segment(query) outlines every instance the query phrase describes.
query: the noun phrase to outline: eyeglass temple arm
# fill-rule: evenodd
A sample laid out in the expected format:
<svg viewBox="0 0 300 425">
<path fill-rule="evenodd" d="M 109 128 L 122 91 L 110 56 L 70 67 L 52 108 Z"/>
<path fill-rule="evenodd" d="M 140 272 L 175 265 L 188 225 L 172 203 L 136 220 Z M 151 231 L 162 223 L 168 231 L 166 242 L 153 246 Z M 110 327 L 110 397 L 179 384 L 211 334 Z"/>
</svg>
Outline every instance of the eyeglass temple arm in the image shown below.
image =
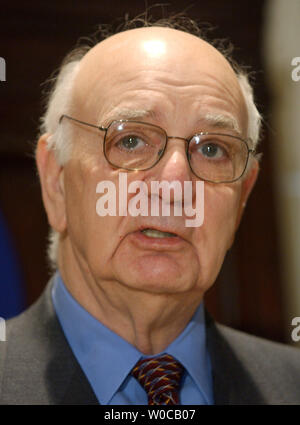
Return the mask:
<svg viewBox="0 0 300 425">
<path fill-rule="evenodd" d="M 246 141 L 248 148 L 248 152 L 254 155 L 256 154 L 256 150 L 255 146 L 254 148 L 249 148 L 249 145 L 252 145 L 253 147 L 253 142 L 252 138 L 248 138 L 244 140 Z"/>
<path fill-rule="evenodd" d="M 64 114 L 60 117 L 59 122 L 60 124 L 64 117 L 65 118 L 66 118 L 82 124 L 88 126 L 95 128 L 99 129 L 97 130 L 105 131 L 108 129 L 102 126 L 98 126 L 84 122 L 80 120 L 74 118 L 68 115 Z"/>
</svg>

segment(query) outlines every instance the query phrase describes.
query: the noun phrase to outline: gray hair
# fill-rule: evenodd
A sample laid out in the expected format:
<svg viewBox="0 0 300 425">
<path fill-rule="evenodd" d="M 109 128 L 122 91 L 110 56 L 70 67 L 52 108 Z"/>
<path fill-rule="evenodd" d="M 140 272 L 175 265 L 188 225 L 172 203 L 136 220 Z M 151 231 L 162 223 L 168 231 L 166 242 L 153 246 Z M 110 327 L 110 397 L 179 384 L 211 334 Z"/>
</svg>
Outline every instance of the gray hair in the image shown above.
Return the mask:
<svg viewBox="0 0 300 425">
<path fill-rule="evenodd" d="M 64 165 L 70 157 L 71 153 L 71 126 L 59 125 L 59 120 L 62 114 L 71 114 L 71 102 L 73 85 L 79 69 L 80 62 L 83 57 L 94 45 L 115 33 L 138 27 L 161 26 L 180 30 L 197 36 L 207 41 L 223 54 L 230 63 L 236 73 L 245 102 L 248 114 L 248 122 L 247 137 L 251 139 L 253 144 L 251 148 L 255 149 L 258 145 L 261 125 L 261 116 L 255 104 L 254 100 L 253 89 L 250 83 L 247 72 L 235 63 L 231 57 L 232 45 L 224 49 L 224 40 L 215 40 L 212 42 L 207 39 L 199 25 L 194 21 L 179 14 L 166 19 L 161 19 L 152 23 L 143 14 L 143 17 L 138 17 L 131 21 L 126 21 L 115 31 L 112 30 L 112 26 L 105 25 L 100 27 L 93 40 L 89 40 L 91 45 L 86 45 L 76 48 L 67 55 L 60 68 L 56 76 L 49 81 L 52 85 L 51 89 L 46 99 L 45 106 L 45 112 L 41 119 L 40 133 L 50 133 L 50 135 L 47 140 L 48 144 L 48 149 L 54 150 L 57 159 L 60 165 Z M 48 241 L 48 256 L 52 270 L 56 268 L 57 264 L 60 234 L 51 228 Z M 100 40 L 96 38 L 100 34 L 101 38 Z"/>
</svg>

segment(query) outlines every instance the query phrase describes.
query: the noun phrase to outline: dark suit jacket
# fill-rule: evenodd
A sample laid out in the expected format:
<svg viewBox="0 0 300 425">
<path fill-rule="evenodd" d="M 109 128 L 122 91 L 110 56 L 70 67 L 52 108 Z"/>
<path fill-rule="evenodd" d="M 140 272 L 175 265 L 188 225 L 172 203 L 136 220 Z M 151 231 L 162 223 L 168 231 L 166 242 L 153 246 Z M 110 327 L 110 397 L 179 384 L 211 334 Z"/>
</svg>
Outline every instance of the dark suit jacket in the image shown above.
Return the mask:
<svg viewBox="0 0 300 425">
<path fill-rule="evenodd" d="M 37 302 L 21 315 L 7 322 L 7 333 L 6 342 L 0 342 L 0 404 L 98 404 L 96 397 L 73 353 L 64 335 L 55 313 L 51 298 L 51 281 L 45 291 Z M 254 337 L 215 323 L 212 319 L 207 318 L 207 340 L 212 363 L 214 395 L 216 404 L 300 404 L 300 350 Z"/>
</svg>

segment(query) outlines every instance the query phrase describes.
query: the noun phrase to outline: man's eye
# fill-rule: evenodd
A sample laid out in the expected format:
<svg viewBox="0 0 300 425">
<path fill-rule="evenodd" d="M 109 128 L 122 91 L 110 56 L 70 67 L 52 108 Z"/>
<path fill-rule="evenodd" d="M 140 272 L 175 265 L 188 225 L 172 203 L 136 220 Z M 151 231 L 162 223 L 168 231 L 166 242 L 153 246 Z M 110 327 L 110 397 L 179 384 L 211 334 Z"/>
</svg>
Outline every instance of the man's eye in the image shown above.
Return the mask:
<svg viewBox="0 0 300 425">
<path fill-rule="evenodd" d="M 226 156 L 226 152 L 222 147 L 217 144 L 213 143 L 207 143 L 203 145 L 198 147 L 198 151 L 203 155 L 208 158 L 216 159 L 220 159 Z"/>
<path fill-rule="evenodd" d="M 117 146 L 122 149 L 129 151 L 131 151 L 143 148 L 146 144 L 142 139 L 136 136 L 132 135 L 129 135 L 124 137 L 116 143 Z"/>
</svg>

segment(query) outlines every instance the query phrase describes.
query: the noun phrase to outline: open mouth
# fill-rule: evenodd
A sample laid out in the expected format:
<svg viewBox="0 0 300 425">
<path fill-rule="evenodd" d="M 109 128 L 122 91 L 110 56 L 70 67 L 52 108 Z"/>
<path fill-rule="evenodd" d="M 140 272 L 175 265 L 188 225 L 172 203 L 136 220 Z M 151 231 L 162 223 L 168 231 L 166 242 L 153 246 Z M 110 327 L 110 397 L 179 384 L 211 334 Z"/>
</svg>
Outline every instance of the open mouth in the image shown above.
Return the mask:
<svg viewBox="0 0 300 425">
<path fill-rule="evenodd" d="M 154 229 L 146 228 L 148 229 L 145 229 L 141 230 L 142 233 L 148 237 L 153 238 L 161 238 L 172 237 L 176 237 L 177 235 L 173 233 L 165 232 Z"/>
</svg>

